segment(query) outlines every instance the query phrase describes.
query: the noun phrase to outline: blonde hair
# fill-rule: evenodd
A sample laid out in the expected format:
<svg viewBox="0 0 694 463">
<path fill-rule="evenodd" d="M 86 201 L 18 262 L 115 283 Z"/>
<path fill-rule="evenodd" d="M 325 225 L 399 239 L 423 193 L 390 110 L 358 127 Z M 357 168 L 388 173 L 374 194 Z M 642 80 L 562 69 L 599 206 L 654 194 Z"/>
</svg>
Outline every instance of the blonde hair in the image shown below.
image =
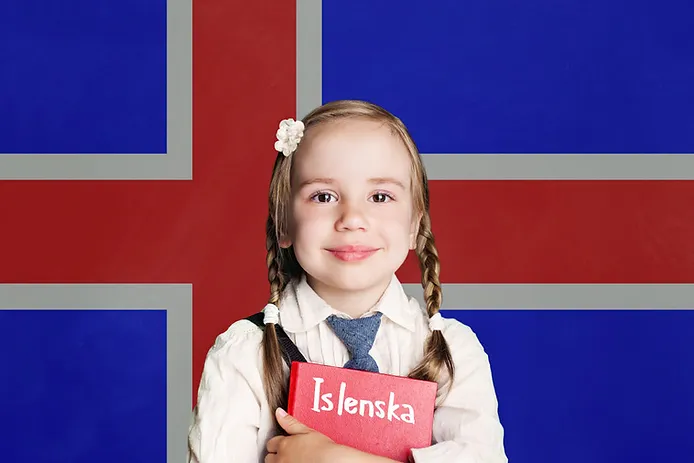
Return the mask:
<svg viewBox="0 0 694 463">
<path fill-rule="evenodd" d="M 442 299 L 441 285 L 439 280 L 440 264 L 429 217 L 429 195 L 426 173 L 417 148 L 410 134 L 401 120 L 386 110 L 374 104 L 356 100 L 341 100 L 325 104 L 315 109 L 303 119 L 306 132 L 318 125 L 351 118 L 367 119 L 384 123 L 405 145 L 410 155 L 412 167 L 412 194 L 415 211 L 421 216 L 416 243 L 416 251 L 419 261 L 427 313 L 430 317 L 439 312 Z M 280 238 L 287 236 L 289 221 L 289 206 L 291 199 L 291 171 L 294 154 L 288 157 L 278 153 L 271 180 L 269 198 L 269 214 L 266 227 L 266 238 L 268 277 L 270 284 L 270 303 L 279 306 L 281 294 L 290 281 L 301 276 L 303 271 L 291 248 L 280 248 Z M 273 412 L 279 406 L 286 407 L 287 387 L 283 372 L 283 357 L 274 324 L 267 324 L 262 341 L 264 368 L 263 378 L 267 399 Z M 442 367 L 448 370 L 448 385 L 452 384 L 454 377 L 454 366 L 449 347 L 441 331 L 437 330 L 432 332 L 425 344 L 424 355 L 421 361 L 409 374 L 410 378 L 438 381 Z"/>
</svg>

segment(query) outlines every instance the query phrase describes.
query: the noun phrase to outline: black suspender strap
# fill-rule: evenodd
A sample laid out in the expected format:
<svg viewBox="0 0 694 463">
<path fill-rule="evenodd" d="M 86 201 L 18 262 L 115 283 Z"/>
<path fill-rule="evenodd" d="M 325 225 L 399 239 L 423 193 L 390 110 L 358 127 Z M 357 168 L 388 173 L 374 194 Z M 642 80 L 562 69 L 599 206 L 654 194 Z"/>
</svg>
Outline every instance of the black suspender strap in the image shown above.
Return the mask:
<svg viewBox="0 0 694 463">
<path fill-rule="evenodd" d="M 291 363 L 295 361 L 298 362 L 308 362 L 301 353 L 298 348 L 291 340 L 280 325 L 276 324 L 275 327 L 276 333 L 282 350 L 282 354 L 286 364 L 291 368 Z M 264 316 L 264 312 L 260 312 L 246 318 L 260 328 L 264 330 L 265 326 L 263 322 Z"/>
</svg>

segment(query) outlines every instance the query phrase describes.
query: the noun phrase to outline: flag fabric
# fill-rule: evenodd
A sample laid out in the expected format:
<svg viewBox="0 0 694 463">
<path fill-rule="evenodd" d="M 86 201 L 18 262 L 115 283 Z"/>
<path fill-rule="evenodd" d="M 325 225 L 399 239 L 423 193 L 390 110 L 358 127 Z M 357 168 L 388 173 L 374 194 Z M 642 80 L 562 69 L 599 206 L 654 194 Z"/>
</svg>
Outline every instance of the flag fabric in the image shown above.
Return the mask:
<svg viewBox="0 0 694 463">
<path fill-rule="evenodd" d="M 677 461 L 694 450 L 684 431 L 694 427 L 693 374 L 683 367 L 694 354 L 691 346 L 694 270 L 694 196 L 692 91 L 694 49 L 687 26 L 692 6 L 685 1 L 657 7 L 578 1 L 562 6 L 501 3 L 329 2 L 302 0 L 272 4 L 215 0 L 205 2 L 67 1 L 30 0 L 4 7 L 0 20 L 0 168 L 2 365 L 9 365 L 0 392 L 17 400 L 4 409 L 16 430 L 0 443 L 0 452 L 11 459 L 37 462 L 128 461 L 179 461 L 206 351 L 231 322 L 261 310 L 267 298 L 264 230 L 277 124 L 327 100 L 350 97 L 375 101 L 401 117 L 416 139 L 430 174 L 433 228 L 441 258 L 445 313 L 473 327 L 490 356 L 509 456 L 514 461 L 608 462 L 615 459 Z M 413 255 L 397 275 L 414 292 L 420 279 Z M 170 400 L 180 392 L 191 400 Z"/>
</svg>

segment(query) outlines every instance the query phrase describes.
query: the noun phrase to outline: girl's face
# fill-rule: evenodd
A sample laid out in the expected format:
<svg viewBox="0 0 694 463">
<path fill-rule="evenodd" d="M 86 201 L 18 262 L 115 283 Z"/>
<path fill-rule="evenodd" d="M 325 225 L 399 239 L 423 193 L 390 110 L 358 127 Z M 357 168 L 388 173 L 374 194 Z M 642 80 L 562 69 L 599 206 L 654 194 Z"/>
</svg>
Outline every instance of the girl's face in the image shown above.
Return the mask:
<svg viewBox="0 0 694 463">
<path fill-rule="evenodd" d="M 411 188 L 411 161 L 406 147 L 383 123 L 357 119 L 328 123 L 314 128 L 307 133 L 295 155 L 292 173 L 292 196 L 289 235 L 280 242 L 283 247 L 293 246 L 296 257 L 313 286 L 320 293 L 319 288 L 331 291 L 366 291 L 386 287 L 395 271 L 402 265 L 410 249 L 414 248 L 418 219 L 413 207 Z"/>
</svg>

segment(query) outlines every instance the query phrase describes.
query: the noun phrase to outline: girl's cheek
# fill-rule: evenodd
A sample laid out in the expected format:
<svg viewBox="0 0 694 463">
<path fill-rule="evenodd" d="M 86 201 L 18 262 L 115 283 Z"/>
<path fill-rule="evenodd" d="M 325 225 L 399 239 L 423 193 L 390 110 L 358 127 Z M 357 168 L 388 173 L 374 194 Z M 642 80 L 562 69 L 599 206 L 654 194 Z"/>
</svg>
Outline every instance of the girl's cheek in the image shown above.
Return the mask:
<svg viewBox="0 0 694 463">
<path fill-rule="evenodd" d="M 295 222 L 298 227 L 304 227 L 311 226 L 319 224 L 326 222 L 330 222 L 332 219 L 331 215 L 326 211 L 322 211 L 315 208 L 311 211 L 310 208 L 302 211 L 298 211 L 295 215 Z"/>
<path fill-rule="evenodd" d="M 410 223 L 412 219 L 412 214 L 410 208 L 401 206 L 399 205 L 398 207 L 394 207 L 382 208 L 372 215 L 374 219 L 384 221 L 393 221 L 397 222 Z"/>
</svg>

